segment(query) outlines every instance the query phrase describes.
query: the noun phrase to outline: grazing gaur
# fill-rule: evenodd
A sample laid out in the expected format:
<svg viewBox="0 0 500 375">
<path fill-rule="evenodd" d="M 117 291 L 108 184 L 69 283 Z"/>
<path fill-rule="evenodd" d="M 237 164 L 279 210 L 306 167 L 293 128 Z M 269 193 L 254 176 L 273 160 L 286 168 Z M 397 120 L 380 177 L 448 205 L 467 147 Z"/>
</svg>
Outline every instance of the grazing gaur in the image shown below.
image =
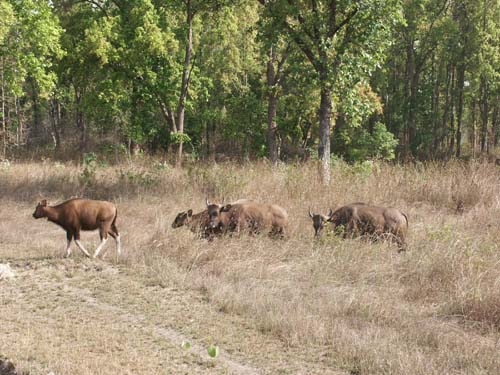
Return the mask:
<svg viewBox="0 0 500 375">
<path fill-rule="evenodd" d="M 327 222 L 331 223 L 332 229 L 340 226 L 344 226 L 344 235 L 367 235 L 376 240 L 382 238 L 386 238 L 397 243 L 400 251 L 406 250 L 406 240 L 408 229 L 408 218 L 403 212 L 395 208 L 389 208 L 367 205 L 363 203 L 354 203 L 339 208 L 334 211 L 330 209 L 329 214 L 325 215 L 314 214 L 309 209 L 309 215 L 313 221 L 316 236 L 318 236 Z"/>
<path fill-rule="evenodd" d="M 67 246 L 66 250 L 67 256 L 71 256 L 71 250 L 70 246 L 73 239 L 82 252 L 90 258 L 90 255 L 80 242 L 80 231 L 90 231 L 98 229 L 101 241 L 93 256 L 95 259 L 99 254 L 107 240 L 108 234 L 116 240 L 118 256 L 121 254 L 121 249 L 120 236 L 116 226 L 117 212 L 116 206 L 112 202 L 92 200 L 79 198 L 73 198 L 55 206 L 49 206 L 47 200 L 43 199 L 36 207 L 33 217 L 36 219 L 45 217 L 50 221 L 60 226 L 66 231 L 67 237 Z"/>
<path fill-rule="evenodd" d="M 230 223 L 228 221 L 229 216 L 226 214 L 222 214 L 229 211 L 228 209 L 224 209 L 224 197 L 220 204 L 216 203 L 210 202 L 207 197 L 205 202 L 207 207 L 208 217 L 209 215 L 209 221 L 208 225 L 210 230 L 217 230 L 218 232 Z M 253 202 L 251 200 L 245 199 L 241 199 L 226 205 L 230 207 L 234 206 L 238 206 L 241 204 Z"/>
<path fill-rule="evenodd" d="M 269 229 L 271 235 L 284 236 L 285 230 L 288 223 L 288 216 L 285 210 L 278 205 L 268 204 L 262 204 L 247 200 L 241 200 L 225 205 L 223 203 L 219 204 L 210 203 L 207 198 L 206 203 L 210 218 L 210 227 L 214 229 L 217 228 L 221 233 L 230 232 L 240 232 L 247 229 L 250 233 L 258 233 L 265 229 Z"/>
<path fill-rule="evenodd" d="M 362 202 L 357 202 L 351 204 L 347 206 L 342 207 L 336 211 L 337 213 L 336 217 L 338 222 L 337 226 L 342 225 L 345 227 L 347 232 L 353 228 L 347 226 L 352 224 L 351 218 L 353 217 L 353 212 L 358 205 L 367 205 Z M 330 219 L 334 214 L 334 212 L 330 207 L 328 215 L 316 214 L 309 209 L 309 215 L 313 222 L 313 226 L 315 231 L 315 236 L 319 236 L 327 223 L 331 222 Z"/>
<path fill-rule="evenodd" d="M 208 210 L 205 210 L 198 213 L 194 214 L 192 209 L 188 209 L 190 210 L 178 213 L 173 223 L 172 224 L 172 228 L 178 228 L 185 225 L 194 233 L 198 233 L 201 237 L 206 238 L 210 232 L 209 227 L 209 219 Z"/>
</svg>

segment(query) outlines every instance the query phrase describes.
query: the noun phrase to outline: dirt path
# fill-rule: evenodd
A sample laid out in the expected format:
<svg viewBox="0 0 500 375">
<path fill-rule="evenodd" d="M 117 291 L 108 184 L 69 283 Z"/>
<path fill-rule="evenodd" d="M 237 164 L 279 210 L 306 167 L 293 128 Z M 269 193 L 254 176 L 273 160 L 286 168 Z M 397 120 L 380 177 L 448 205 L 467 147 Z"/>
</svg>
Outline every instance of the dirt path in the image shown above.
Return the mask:
<svg viewBox="0 0 500 375">
<path fill-rule="evenodd" d="M 147 277 L 131 273 L 131 269 L 101 261 L 93 261 L 81 258 L 65 259 L 46 258 L 17 260 L 10 259 L 9 264 L 17 276 L 13 279 L 0 281 L 0 353 L 11 359 L 22 369 L 34 374 L 46 374 L 52 371 L 56 374 L 290 374 L 337 373 L 296 350 L 285 349 L 280 341 L 255 330 L 239 317 L 216 311 L 207 303 L 202 295 L 195 292 L 149 285 Z M 214 342 L 222 349 L 217 359 L 209 358 L 206 348 Z M 193 345 L 189 350 L 181 348 L 184 341 Z"/>
</svg>

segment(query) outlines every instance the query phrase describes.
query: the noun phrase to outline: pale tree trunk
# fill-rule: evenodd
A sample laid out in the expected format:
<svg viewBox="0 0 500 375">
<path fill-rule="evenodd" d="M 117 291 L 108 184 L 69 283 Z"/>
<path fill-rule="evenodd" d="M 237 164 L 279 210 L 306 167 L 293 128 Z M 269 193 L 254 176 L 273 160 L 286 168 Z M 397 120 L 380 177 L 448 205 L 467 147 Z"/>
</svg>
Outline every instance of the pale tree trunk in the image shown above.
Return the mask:
<svg viewBox="0 0 500 375">
<path fill-rule="evenodd" d="M 453 64 L 452 71 L 451 82 L 452 84 L 451 89 L 450 112 L 450 117 L 449 136 L 448 145 L 449 143 L 447 155 L 449 157 L 453 156 L 454 147 L 455 139 L 455 104 L 456 88 L 455 73 L 456 69 Z"/>
<path fill-rule="evenodd" d="M 278 161 L 277 130 L 276 116 L 277 110 L 277 94 L 275 84 L 275 67 L 276 55 L 272 47 L 271 47 L 267 64 L 267 75 L 268 97 L 268 123 L 267 138 L 269 153 L 269 157 L 273 165 L 276 165 Z"/>
<path fill-rule="evenodd" d="M 52 131 L 52 135 L 54 143 L 55 151 L 56 155 L 59 152 L 61 144 L 60 137 L 60 125 L 61 117 L 60 108 L 60 104 L 58 100 L 53 97 L 50 101 L 50 115 Z"/>
<path fill-rule="evenodd" d="M 457 125 L 456 134 L 456 148 L 455 157 L 461 157 L 462 127 L 464 93 L 466 64 L 466 56 L 468 52 L 467 45 L 468 47 L 469 24 L 470 22 L 467 7 L 459 2 L 457 2 L 453 8 L 453 18 L 459 25 L 462 36 L 460 44 L 460 60 L 457 67 L 457 82 L 456 86 L 457 94 L 457 116 L 456 121 Z"/>
<path fill-rule="evenodd" d="M 3 139 L 2 154 L 4 160 L 6 158 L 7 142 L 7 133 L 5 117 L 5 91 L 4 70 L 4 58 L 2 55 L 1 64 L 1 89 L 2 111 L 2 125 Z"/>
<path fill-rule="evenodd" d="M 277 164 L 279 159 L 278 140 L 277 134 L 278 128 L 276 120 L 277 106 L 277 96 L 275 93 L 271 93 L 268 99 L 268 128 L 267 137 L 269 152 L 269 156 L 272 164 L 275 165 Z"/>
<path fill-rule="evenodd" d="M 328 186 L 330 183 L 330 126 L 332 110 L 332 89 L 324 85 L 321 89 L 321 99 L 319 113 L 320 130 L 318 155 L 320 160 L 320 175 L 323 185 Z"/>
<path fill-rule="evenodd" d="M 455 155 L 458 159 L 461 155 L 462 127 L 463 107 L 463 97 L 464 85 L 465 69 L 465 65 L 462 61 L 458 69 L 458 88 L 457 86 L 458 94 L 457 117 L 456 143 L 456 151 Z"/>
<path fill-rule="evenodd" d="M 187 0 L 186 5 L 186 20 L 188 27 L 187 43 L 181 84 L 181 88 L 177 111 L 176 127 L 179 134 L 184 134 L 185 101 L 187 96 L 191 72 L 192 72 L 192 65 L 191 63 L 193 51 L 193 24 L 194 12 L 192 8 L 191 0 Z M 183 144 L 182 139 L 177 146 L 176 159 L 176 167 L 182 167 L 182 154 Z"/>
<path fill-rule="evenodd" d="M 488 131 L 488 113 L 489 109 L 488 96 L 488 85 L 487 78 L 483 72 L 480 79 L 480 103 L 479 105 L 481 121 L 481 145 L 480 145 L 482 153 L 487 152 L 488 144 L 488 139 L 487 135 Z M 487 0 L 483 0 L 482 29 L 485 33 L 487 29 Z"/>
<path fill-rule="evenodd" d="M 472 105 L 472 120 L 471 118 L 472 126 L 471 137 L 470 141 L 472 145 L 472 157 L 475 158 L 476 156 L 477 133 L 476 114 L 476 105 L 477 101 L 473 98 Z"/>
<path fill-rule="evenodd" d="M 480 87 L 480 106 L 479 104 L 481 123 L 481 134 L 480 147 L 481 153 L 487 152 L 488 140 L 488 114 L 489 110 L 488 95 L 488 85 L 486 79 L 483 74 L 481 78 Z"/>
<path fill-rule="evenodd" d="M 22 124 L 21 119 L 18 108 L 18 101 L 17 96 L 15 96 L 14 101 L 14 106 L 16 118 L 18 122 L 18 125 L 16 131 L 16 147 L 19 148 L 21 143 L 22 137 Z"/>
</svg>

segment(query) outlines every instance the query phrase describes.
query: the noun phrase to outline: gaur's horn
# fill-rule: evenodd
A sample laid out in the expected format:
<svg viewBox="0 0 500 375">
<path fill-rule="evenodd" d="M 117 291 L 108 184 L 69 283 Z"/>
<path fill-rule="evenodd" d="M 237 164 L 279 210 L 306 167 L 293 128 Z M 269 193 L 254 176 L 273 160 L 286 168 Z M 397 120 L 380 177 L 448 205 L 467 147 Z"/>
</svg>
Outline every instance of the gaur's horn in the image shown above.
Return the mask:
<svg viewBox="0 0 500 375">
<path fill-rule="evenodd" d="M 225 198 L 223 197 L 221 202 L 221 206 L 224 205 Z"/>
<path fill-rule="evenodd" d="M 332 209 L 330 207 L 329 211 L 328 216 L 330 219 L 333 217 L 333 213 L 334 213 Z"/>
<path fill-rule="evenodd" d="M 312 219 L 314 215 L 313 214 L 310 208 L 309 209 L 309 215 L 311 219 Z"/>
<path fill-rule="evenodd" d="M 208 195 L 206 198 L 206 202 L 207 208 L 210 204 L 210 203 L 208 199 Z"/>
</svg>

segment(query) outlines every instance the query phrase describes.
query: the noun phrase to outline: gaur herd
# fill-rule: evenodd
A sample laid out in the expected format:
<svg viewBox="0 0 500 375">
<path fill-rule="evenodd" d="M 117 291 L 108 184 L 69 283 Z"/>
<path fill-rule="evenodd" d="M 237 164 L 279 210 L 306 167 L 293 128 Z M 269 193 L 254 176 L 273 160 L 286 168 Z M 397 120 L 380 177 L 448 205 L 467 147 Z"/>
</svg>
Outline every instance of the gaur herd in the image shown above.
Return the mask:
<svg viewBox="0 0 500 375">
<path fill-rule="evenodd" d="M 194 214 L 192 209 L 178 213 L 171 228 L 187 227 L 204 239 L 211 240 L 221 236 L 242 233 L 254 234 L 265 233 L 277 238 L 285 238 L 288 221 L 287 211 L 276 204 L 265 204 L 246 199 L 242 199 L 229 203 L 217 203 L 211 202 L 206 198 L 206 209 Z M 330 209 L 327 215 L 313 213 L 309 208 L 309 215 L 312 221 L 315 236 L 320 236 L 324 228 L 328 228 L 344 237 L 362 236 L 374 240 L 387 240 L 395 243 L 400 251 L 406 250 L 406 241 L 408 230 L 408 219 L 406 214 L 397 209 L 369 205 L 361 202 L 357 202 L 343 206 L 335 210 Z M 109 235 L 116 240 L 118 256 L 121 252 L 120 236 L 116 226 L 117 212 L 116 206 L 111 202 L 77 198 L 73 198 L 54 206 L 49 206 L 46 198 L 37 204 L 33 217 L 37 219 L 46 217 L 50 221 L 60 226 L 66 231 L 67 237 L 66 255 L 71 256 L 71 243 L 73 239 L 78 247 L 86 256 L 90 257 L 89 253 L 80 242 L 80 231 L 98 230 L 101 241 L 94 254 L 94 258 L 99 255 Z"/>
</svg>

